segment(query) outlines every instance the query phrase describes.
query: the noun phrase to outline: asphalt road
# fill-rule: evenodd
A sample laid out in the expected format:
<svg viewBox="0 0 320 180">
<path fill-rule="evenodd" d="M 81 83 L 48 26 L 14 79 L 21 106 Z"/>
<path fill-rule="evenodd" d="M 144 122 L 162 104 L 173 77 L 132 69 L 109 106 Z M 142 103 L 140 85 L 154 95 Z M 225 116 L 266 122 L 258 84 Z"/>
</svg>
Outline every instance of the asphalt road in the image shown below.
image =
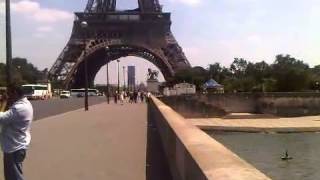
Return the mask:
<svg viewBox="0 0 320 180">
<path fill-rule="evenodd" d="M 79 109 L 84 108 L 84 98 L 70 98 L 68 99 L 57 99 L 43 100 L 31 101 L 32 104 L 34 109 L 34 120 L 39 120 L 48 117 L 60 114 Z M 98 104 L 105 102 L 106 102 L 106 98 L 104 97 L 90 97 L 89 100 L 89 105 L 93 105 Z"/>
</svg>

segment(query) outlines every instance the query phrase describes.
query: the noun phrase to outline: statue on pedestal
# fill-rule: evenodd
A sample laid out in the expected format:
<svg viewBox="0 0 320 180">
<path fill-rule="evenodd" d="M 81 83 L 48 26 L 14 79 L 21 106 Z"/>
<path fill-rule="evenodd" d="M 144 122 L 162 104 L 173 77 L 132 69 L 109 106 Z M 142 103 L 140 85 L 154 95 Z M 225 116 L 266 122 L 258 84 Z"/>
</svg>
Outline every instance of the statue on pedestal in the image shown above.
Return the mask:
<svg viewBox="0 0 320 180">
<path fill-rule="evenodd" d="M 159 93 L 159 88 L 161 83 L 158 80 L 159 71 L 155 70 L 153 70 L 149 68 L 148 71 L 147 89 L 149 92 L 157 94 Z"/>
<path fill-rule="evenodd" d="M 148 81 L 158 81 L 158 79 L 159 71 L 155 70 L 153 70 L 149 68 L 148 71 Z"/>
</svg>

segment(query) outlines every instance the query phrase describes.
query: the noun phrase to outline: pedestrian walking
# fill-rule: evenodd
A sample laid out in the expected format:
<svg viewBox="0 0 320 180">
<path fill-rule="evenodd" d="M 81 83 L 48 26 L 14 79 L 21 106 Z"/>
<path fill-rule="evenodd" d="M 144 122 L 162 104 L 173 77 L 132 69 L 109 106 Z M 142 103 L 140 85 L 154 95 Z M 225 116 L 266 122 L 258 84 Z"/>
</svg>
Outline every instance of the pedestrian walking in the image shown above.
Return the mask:
<svg viewBox="0 0 320 180">
<path fill-rule="evenodd" d="M 114 95 L 114 101 L 116 105 L 118 102 L 118 92 L 116 91 Z"/>
<path fill-rule="evenodd" d="M 141 101 L 141 93 L 142 92 L 138 91 L 137 98 L 137 103 L 140 99 Z"/>
<path fill-rule="evenodd" d="M 122 106 L 124 103 L 124 93 L 123 90 L 120 94 L 120 102 Z"/>
<path fill-rule="evenodd" d="M 144 96 L 145 96 L 144 92 L 142 92 L 140 97 L 142 104 L 144 101 Z"/>
<path fill-rule="evenodd" d="M 149 102 L 151 97 L 151 93 L 149 92 L 147 92 L 147 94 L 146 101 Z"/>
<path fill-rule="evenodd" d="M 31 139 L 30 129 L 33 118 L 33 108 L 31 104 L 28 100 L 24 95 L 22 87 L 17 85 L 12 84 L 8 86 L 8 103 L 10 107 L 6 112 L 0 112 L 0 125 L 2 126 L 1 139 L 1 145 L 3 153 L 4 175 L 6 180 L 24 180 L 22 166 L 24 160 L 26 156 L 26 152 L 30 143 Z"/>
<path fill-rule="evenodd" d="M 135 90 L 133 94 L 134 102 L 137 103 L 138 97 L 138 92 L 136 91 Z"/>
</svg>

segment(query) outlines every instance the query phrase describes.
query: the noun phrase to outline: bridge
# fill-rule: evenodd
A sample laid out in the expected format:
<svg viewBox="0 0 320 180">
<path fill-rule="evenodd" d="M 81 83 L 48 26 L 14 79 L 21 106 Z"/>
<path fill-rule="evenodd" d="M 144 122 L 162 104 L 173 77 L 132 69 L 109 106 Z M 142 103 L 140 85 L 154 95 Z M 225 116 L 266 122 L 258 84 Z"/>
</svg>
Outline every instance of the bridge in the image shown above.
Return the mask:
<svg viewBox="0 0 320 180">
<path fill-rule="evenodd" d="M 83 180 L 91 179 L 100 180 L 108 179 L 113 180 L 125 179 L 136 180 L 152 180 L 215 179 L 267 179 L 269 178 L 199 129 L 169 107 L 153 96 L 149 103 L 118 105 L 120 104 L 107 104 L 103 99 L 90 101 L 96 103 L 91 106 L 89 113 L 81 109 L 65 107 L 69 112 L 52 112 L 47 116 L 38 111 L 37 119 L 34 123 L 32 133 L 33 139 L 24 168 L 27 179 L 39 180 L 45 179 L 49 180 L 54 179 Z M 34 106 L 44 106 L 44 102 L 40 102 L 40 105 L 34 102 Z M 56 106 L 61 106 L 62 103 L 55 102 Z"/>
</svg>

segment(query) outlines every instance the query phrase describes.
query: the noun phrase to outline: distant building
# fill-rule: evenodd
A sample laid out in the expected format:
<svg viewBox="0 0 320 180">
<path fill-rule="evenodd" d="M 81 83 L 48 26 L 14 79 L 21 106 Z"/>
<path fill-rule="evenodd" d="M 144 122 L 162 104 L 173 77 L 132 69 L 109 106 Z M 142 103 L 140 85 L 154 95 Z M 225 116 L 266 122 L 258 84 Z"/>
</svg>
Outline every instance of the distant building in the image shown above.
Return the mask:
<svg viewBox="0 0 320 180">
<path fill-rule="evenodd" d="M 186 83 L 179 83 L 181 84 L 177 84 L 172 88 L 164 88 L 164 90 L 163 94 L 166 96 L 170 96 L 183 95 L 187 95 L 196 94 L 196 86 L 192 84 Z"/>
<path fill-rule="evenodd" d="M 218 83 L 213 79 L 211 79 L 207 81 L 204 85 L 204 87 L 203 85 L 205 91 L 209 93 L 224 93 L 224 86 Z"/>
<path fill-rule="evenodd" d="M 135 66 L 128 66 L 128 72 L 127 70 L 128 74 L 128 79 L 127 77 L 128 81 L 128 89 L 130 90 L 134 90 L 135 88 L 136 77 Z"/>
</svg>

